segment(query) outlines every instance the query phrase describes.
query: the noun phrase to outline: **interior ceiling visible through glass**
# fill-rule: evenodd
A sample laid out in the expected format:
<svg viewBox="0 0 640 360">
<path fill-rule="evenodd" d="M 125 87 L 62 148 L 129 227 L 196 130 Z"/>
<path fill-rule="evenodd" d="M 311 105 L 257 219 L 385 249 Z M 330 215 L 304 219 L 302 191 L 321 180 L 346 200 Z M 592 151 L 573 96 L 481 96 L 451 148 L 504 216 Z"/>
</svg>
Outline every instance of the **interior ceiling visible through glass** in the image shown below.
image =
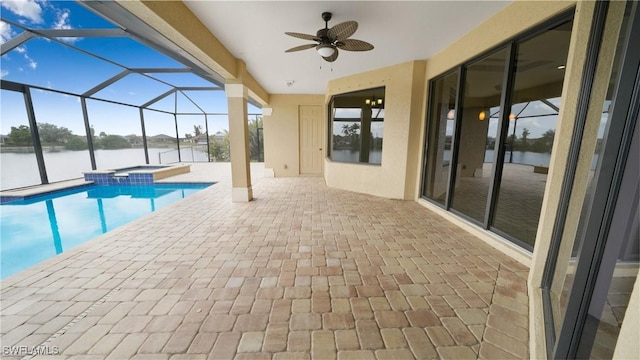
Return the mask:
<svg viewBox="0 0 640 360">
<path fill-rule="evenodd" d="M 88 36 L 52 39 L 36 36 L 2 55 L 0 78 L 4 80 L 80 95 L 127 69 L 187 69 L 183 64 L 128 37 Z M 31 29 L 66 30 L 116 30 L 120 27 L 103 18 L 75 1 L 3 1 L 1 5 L 0 40 L 2 44 Z M 160 82 L 138 74 L 131 74 L 90 96 L 139 106 L 161 95 L 174 87 L 220 87 L 192 73 L 154 73 L 148 73 Z M 224 91 L 201 91 L 196 95 L 187 95 L 208 112 L 227 113 L 227 103 Z M 258 112 L 259 108 L 249 105 L 250 112 Z M 168 110 L 165 105 L 161 110 Z"/>
</svg>

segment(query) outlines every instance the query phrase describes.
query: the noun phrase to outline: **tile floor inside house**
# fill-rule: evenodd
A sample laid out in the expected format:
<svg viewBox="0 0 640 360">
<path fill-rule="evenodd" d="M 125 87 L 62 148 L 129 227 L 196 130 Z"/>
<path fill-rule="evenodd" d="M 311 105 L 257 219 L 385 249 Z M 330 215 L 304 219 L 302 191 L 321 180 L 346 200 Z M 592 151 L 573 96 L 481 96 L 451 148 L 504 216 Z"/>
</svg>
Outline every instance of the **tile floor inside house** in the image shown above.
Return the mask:
<svg viewBox="0 0 640 360">
<path fill-rule="evenodd" d="M 192 172 L 166 180 L 177 180 L 218 177 L 217 184 L 168 207 L 119 228 L 1 282 L 1 334 L 3 358 L 33 358 L 27 353 L 60 353 L 55 359 L 326 359 L 528 358 L 528 329 L 527 268 L 415 202 L 392 200 L 327 188 L 322 178 L 261 178 L 257 164 L 254 179 L 254 202 L 240 204 L 231 202 L 231 186 L 227 175 L 220 175 L 228 166 L 203 164 L 192 168 Z"/>
</svg>

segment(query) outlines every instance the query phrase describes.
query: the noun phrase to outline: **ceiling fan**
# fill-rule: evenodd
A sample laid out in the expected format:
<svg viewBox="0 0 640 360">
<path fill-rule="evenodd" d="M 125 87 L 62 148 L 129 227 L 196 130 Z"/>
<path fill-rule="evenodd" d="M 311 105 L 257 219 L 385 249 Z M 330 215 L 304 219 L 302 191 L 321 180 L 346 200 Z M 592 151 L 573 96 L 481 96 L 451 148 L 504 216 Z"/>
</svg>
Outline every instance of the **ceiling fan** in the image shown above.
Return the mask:
<svg viewBox="0 0 640 360">
<path fill-rule="evenodd" d="M 338 49 L 349 51 L 368 51 L 374 49 L 373 45 L 365 41 L 348 38 L 356 32 L 359 24 L 355 21 L 347 21 L 336 25 L 328 29 L 328 22 L 332 17 L 332 13 L 328 12 L 322 12 L 322 18 L 325 22 L 325 28 L 318 30 L 315 36 L 301 33 L 291 32 L 285 32 L 286 35 L 306 40 L 316 41 L 318 44 L 307 44 L 294 47 L 284 52 L 292 52 L 315 48 L 325 61 L 330 62 L 334 62 L 338 56 Z"/>
</svg>

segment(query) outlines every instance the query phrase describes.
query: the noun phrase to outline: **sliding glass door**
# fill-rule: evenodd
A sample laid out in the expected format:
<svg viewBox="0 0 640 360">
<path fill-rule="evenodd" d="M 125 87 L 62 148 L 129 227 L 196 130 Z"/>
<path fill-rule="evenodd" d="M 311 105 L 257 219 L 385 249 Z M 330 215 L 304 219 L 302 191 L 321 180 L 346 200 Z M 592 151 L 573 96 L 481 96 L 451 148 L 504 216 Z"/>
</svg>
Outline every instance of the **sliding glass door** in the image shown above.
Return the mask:
<svg viewBox="0 0 640 360">
<path fill-rule="evenodd" d="M 459 135 L 457 144 L 456 179 L 452 188 L 452 209 L 480 223 L 484 222 L 487 201 L 493 170 L 493 150 L 495 146 L 500 115 L 500 99 L 502 84 L 507 63 L 507 49 L 502 49 L 479 60 L 465 67 L 464 94 L 458 120 Z"/>
<path fill-rule="evenodd" d="M 469 220 L 495 232 L 529 250 L 533 249 L 544 192 L 561 99 L 564 74 L 571 35 L 573 12 L 560 17 L 431 81 L 422 196 Z"/>
</svg>

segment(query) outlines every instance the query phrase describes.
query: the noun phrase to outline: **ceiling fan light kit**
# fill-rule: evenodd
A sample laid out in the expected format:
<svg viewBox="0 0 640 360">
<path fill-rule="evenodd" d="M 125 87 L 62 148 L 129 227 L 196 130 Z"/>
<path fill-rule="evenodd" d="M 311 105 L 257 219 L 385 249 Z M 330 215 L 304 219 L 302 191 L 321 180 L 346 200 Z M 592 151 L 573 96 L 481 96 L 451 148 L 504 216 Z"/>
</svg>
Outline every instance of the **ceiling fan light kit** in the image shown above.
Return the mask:
<svg viewBox="0 0 640 360">
<path fill-rule="evenodd" d="M 301 33 L 289 32 L 285 32 L 286 35 L 306 40 L 315 41 L 317 44 L 307 44 L 294 47 L 284 52 L 292 52 L 315 48 L 325 61 L 330 62 L 334 62 L 337 58 L 339 53 L 338 49 L 349 51 L 368 51 L 374 49 L 373 45 L 365 41 L 348 38 L 355 33 L 359 24 L 355 21 L 348 21 L 341 23 L 329 28 L 328 23 L 332 16 L 331 12 L 324 12 L 321 17 L 325 22 L 325 28 L 318 30 L 315 36 Z"/>
<path fill-rule="evenodd" d="M 316 49 L 322 57 L 331 57 L 336 51 L 336 49 L 330 45 L 326 44 L 321 44 L 316 47 Z"/>
</svg>

